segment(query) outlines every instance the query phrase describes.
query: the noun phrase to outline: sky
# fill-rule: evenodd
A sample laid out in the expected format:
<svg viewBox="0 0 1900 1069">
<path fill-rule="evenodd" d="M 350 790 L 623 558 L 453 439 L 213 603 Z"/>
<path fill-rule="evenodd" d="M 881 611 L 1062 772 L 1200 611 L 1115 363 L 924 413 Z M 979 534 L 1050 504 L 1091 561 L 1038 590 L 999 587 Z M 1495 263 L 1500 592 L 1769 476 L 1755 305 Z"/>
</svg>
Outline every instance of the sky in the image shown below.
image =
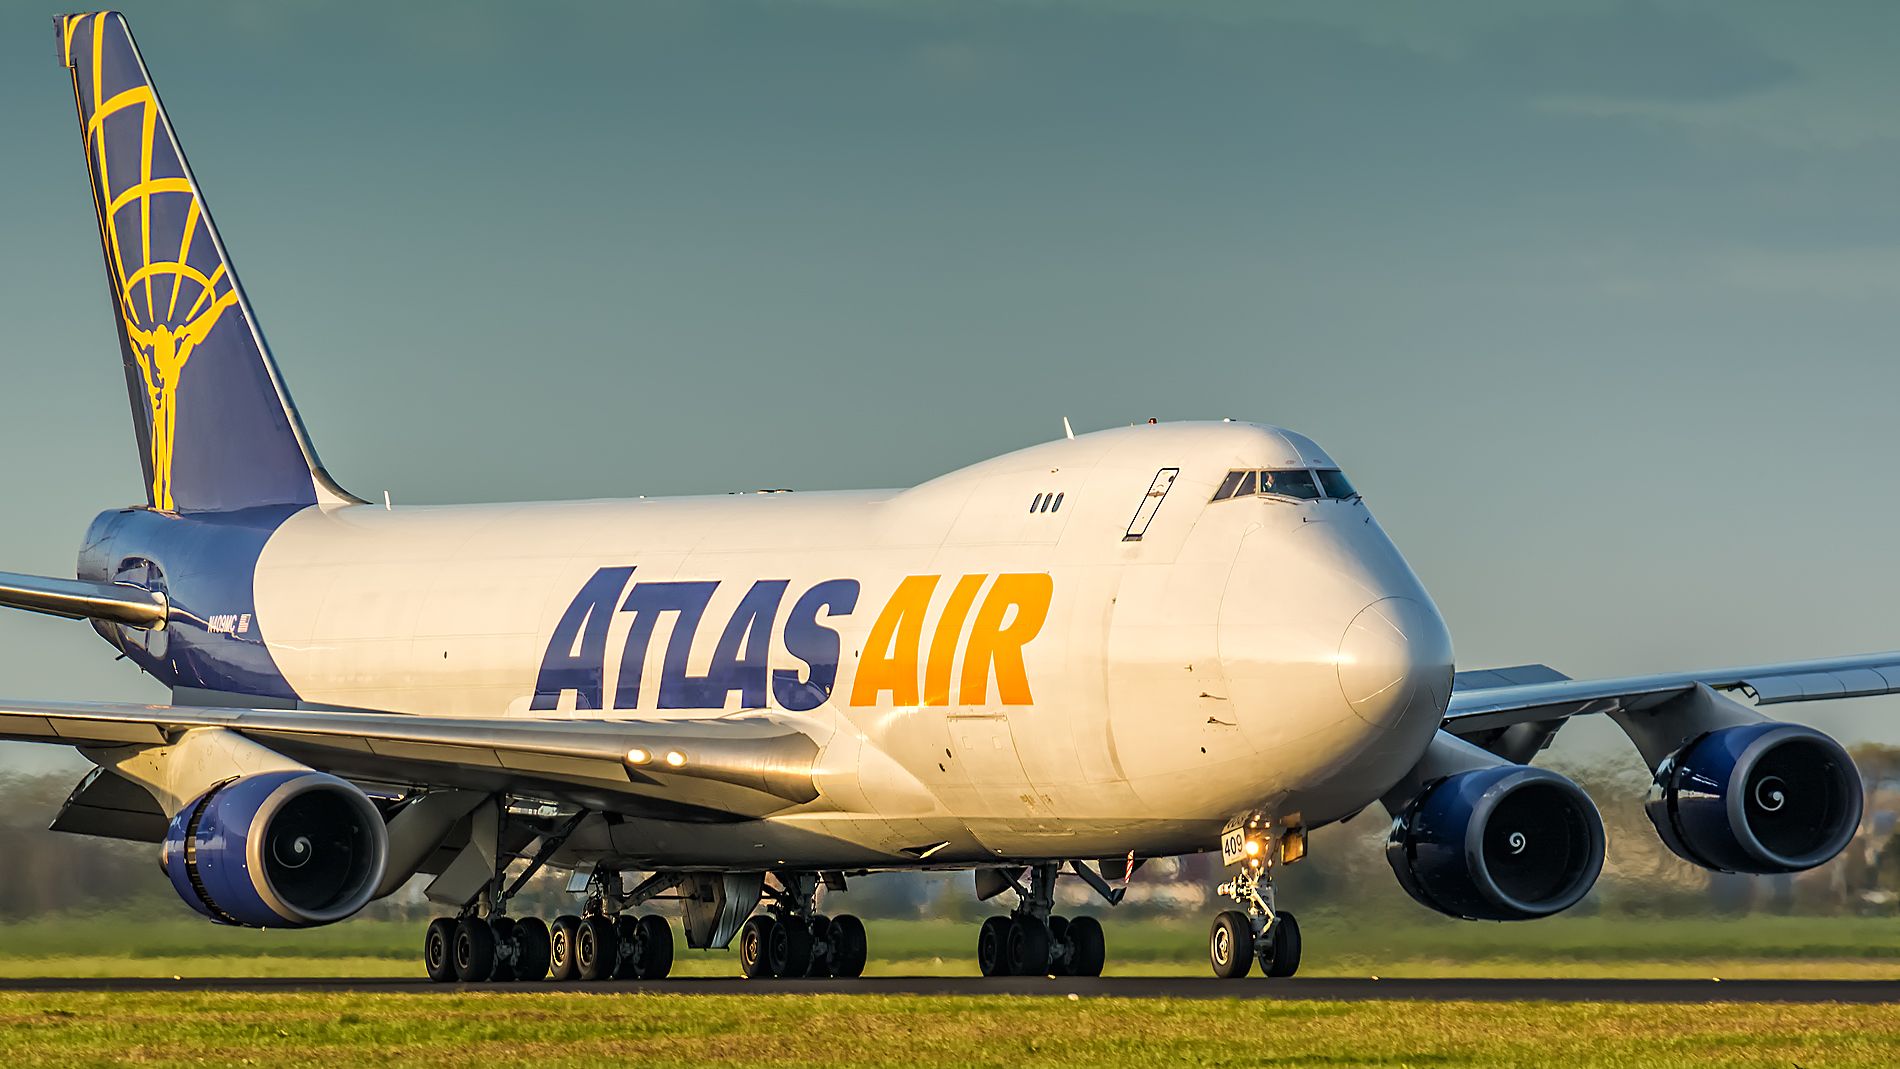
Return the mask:
<svg viewBox="0 0 1900 1069">
<path fill-rule="evenodd" d="M 1651 0 L 1535 4 L 1204 0 L 446 4 L 126 3 L 125 11 L 308 427 L 333 476 L 360 495 L 413 503 L 905 485 L 1061 433 L 1140 421 L 1230 417 L 1298 428 L 1340 459 L 1447 615 L 1462 668 L 1544 661 L 1576 676 L 1618 675 L 1900 648 L 1895 337 L 1899 334 L 1900 5 Z M 143 498 L 70 94 L 45 6 L 0 0 L 0 569 L 71 576 L 80 536 L 95 512 Z M 80 623 L 0 612 L 0 693 L 25 698 L 165 698 Z M 1843 739 L 1900 742 L 1900 698 L 1795 710 Z M 0 746 L 0 767 L 85 768 L 65 751 Z M 1622 745 L 1609 724 L 1578 724 L 1558 748 Z"/>
</svg>

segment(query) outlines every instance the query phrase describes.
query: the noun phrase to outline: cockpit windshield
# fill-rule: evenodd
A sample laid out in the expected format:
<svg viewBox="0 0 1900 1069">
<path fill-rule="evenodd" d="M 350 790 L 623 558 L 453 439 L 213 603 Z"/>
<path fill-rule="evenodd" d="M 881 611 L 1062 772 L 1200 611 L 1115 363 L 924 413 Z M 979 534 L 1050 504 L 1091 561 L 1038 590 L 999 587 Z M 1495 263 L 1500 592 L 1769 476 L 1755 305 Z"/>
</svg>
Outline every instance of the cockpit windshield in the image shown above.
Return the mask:
<svg viewBox="0 0 1900 1069">
<path fill-rule="evenodd" d="M 1320 498 L 1321 493 L 1312 473 L 1304 468 L 1261 471 L 1259 493 L 1308 500 Z"/>
<path fill-rule="evenodd" d="M 1339 500 L 1351 499 L 1360 496 L 1343 473 L 1337 469 L 1321 469 L 1316 472 L 1317 478 L 1327 497 Z"/>
<path fill-rule="evenodd" d="M 1321 469 L 1316 471 L 1303 468 L 1230 471 L 1213 497 L 1214 501 L 1258 495 L 1299 500 L 1314 500 L 1325 498 L 1336 500 L 1350 500 L 1360 496 L 1339 469 Z"/>
</svg>

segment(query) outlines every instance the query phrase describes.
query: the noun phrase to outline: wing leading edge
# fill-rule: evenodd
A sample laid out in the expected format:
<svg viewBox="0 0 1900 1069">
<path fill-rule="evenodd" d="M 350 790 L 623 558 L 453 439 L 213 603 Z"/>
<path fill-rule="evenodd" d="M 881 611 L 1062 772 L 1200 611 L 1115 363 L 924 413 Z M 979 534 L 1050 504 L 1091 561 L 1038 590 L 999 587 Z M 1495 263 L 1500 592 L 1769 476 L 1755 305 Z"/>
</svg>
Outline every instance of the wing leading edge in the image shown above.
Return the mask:
<svg viewBox="0 0 1900 1069">
<path fill-rule="evenodd" d="M 821 746 L 798 722 L 772 714 L 669 720 L 468 719 L 365 712 L 215 708 L 134 704 L 0 701 L 0 740 L 53 743 L 92 749 L 170 744 L 198 729 L 228 729 L 314 768 L 358 780 L 420 787 L 539 793 L 609 811 L 694 813 L 705 819 L 750 819 L 816 800 L 815 770 Z"/>
<path fill-rule="evenodd" d="M 1580 714 L 1646 710 L 1703 685 L 1717 691 L 1739 692 L 1759 705 L 1900 693 L 1900 651 L 1857 656 L 1598 680 L 1572 680 L 1542 664 L 1458 674 L 1443 728 L 1463 738 L 1526 723 L 1556 721 Z"/>
</svg>

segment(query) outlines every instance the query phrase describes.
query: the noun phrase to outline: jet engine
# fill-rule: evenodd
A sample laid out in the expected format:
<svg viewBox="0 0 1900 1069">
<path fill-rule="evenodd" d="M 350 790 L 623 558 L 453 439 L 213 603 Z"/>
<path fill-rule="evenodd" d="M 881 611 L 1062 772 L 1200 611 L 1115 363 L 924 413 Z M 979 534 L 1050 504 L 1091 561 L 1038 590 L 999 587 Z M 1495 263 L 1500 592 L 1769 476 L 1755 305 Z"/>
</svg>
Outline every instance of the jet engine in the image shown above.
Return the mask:
<svg viewBox="0 0 1900 1069">
<path fill-rule="evenodd" d="M 339 921 L 357 912 L 373 897 L 387 864 L 388 844 L 385 823 L 371 800 L 353 785 L 333 776 L 311 770 L 280 770 L 253 774 L 217 784 L 179 811 L 169 822 L 160 861 L 175 890 L 192 908 L 222 923 L 266 928 L 307 927 Z"/>
<path fill-rule="evenodd" d="M 1660 762 L 1645 810 L 1665 844 L 1678 856 L 1706 868 L 1745 873 L 1782 873 L 1806 870 L 1830 860 L 1846 847 L 1859 825 L 1863 801 L 1861 778 L 1851 758 L 1834 739 L 1809 727 L 1789 723 L 1765 722 L 1709 730 Z"/>
<path fill-rule="evenodd" d="M 1605 835 L 1598 811 L 1586 793 L 1572 781 L 1548 769 L 1506 764 L 1459 772 L 1428 783 L 1396 816 L 1386 847 L 1387 858 L 1404 889 L 1418 902 L 1445 914 L 1469 919 L 1522 920 L 1547 916 L 1572 906 L 1591 890 L 1604 861 Z"/>
</svg>

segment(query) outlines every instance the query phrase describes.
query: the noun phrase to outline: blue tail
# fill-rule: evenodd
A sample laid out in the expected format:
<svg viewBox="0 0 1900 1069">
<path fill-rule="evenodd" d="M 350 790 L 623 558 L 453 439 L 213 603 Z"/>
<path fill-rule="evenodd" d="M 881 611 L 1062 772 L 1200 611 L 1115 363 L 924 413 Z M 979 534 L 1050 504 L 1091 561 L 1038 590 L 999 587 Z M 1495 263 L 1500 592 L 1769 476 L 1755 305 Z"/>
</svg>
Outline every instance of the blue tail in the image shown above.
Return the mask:
<svg viewBox="0 0 1900 1069">
<path fill-rule="evenodd" d="M 322 469 L 294 408 L 122 15 L 111 11 L 55 17 L 61 57 L 71 72 L 150 506 L 160 510 L 188 512 L 357 500 L 338 488 Z"/>
</svg>

